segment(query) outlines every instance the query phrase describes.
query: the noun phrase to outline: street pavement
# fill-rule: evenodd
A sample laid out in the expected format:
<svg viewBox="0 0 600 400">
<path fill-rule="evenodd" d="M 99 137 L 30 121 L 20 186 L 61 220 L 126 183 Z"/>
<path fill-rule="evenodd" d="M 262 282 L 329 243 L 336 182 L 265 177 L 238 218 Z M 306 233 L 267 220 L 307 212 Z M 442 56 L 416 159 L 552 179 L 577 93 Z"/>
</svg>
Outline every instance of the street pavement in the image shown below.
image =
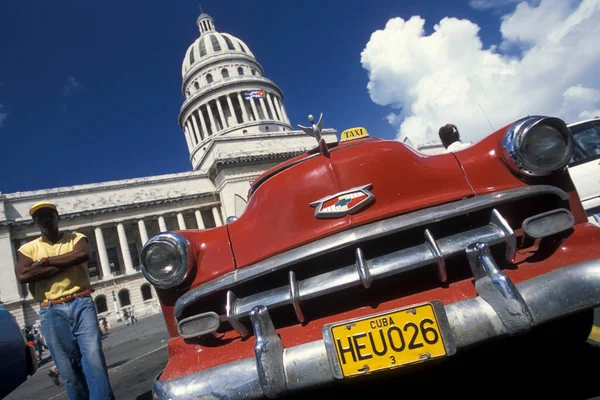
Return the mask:
<svg viewBox="0 0 600 400">
<path fill-rule="evenodd" d="M 168 335 L 162 314 L 160 314 L 138 319 L 138 323 L 129 326 L 123 325 L 115 326 L 103 337 L 102 341 L 111 383 L 116 399 L 122 399 L 151 400 L 152 381 L 164 367 L 167 361 L 167 347 Z M 48 375 L 49 368 L 53 364 L 48 352 L 44 352 L 44 357 L 37 372 L 4 399 L 9 400 L 63 400 L 68 398 L 63 385 L 56 387 Z"/>
</svg>

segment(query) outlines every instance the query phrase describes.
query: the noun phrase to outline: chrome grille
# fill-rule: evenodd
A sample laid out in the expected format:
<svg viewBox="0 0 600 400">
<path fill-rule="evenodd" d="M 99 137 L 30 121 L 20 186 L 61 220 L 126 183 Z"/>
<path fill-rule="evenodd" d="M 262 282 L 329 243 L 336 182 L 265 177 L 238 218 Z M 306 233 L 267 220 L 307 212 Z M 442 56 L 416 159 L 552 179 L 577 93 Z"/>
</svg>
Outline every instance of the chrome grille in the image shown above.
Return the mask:
<svg viewBox="0 0 600 400">
<path fill-rule="evenodd" d="M 204 311 L 215 311 L 237 331 L 244 336 L 249 334 L 246 318 L 254 307 L 260 305 L 266 306 L 270 311 L 292 309 L 298 322 L 306 322 L 306 316 L 302 303 L 333 293 L 339 293 L 356 287 L 370 289 L 372 282 L 418 269 L 429 265 L 436 266 L 440 282 L 446 282 L 448 278 L 447 260 L 458 255 L 464 255 L 466 247 L 475 242 L 485 243 L 491 246 L 504 244 L 506 262 L 514 261 L 516 247 L 515 233 L 497 209 L 509 204 L 541 196 L 554 198 L 556 204 L 562 204 L 570 198 L 565 192 L 555 187 L 542 185 L 508 190 L 428 208 L 344 231 L 277 255 L 255 264 L 233 272 L 198 287 L 183 295 L 176 303 L 174 313 L 177 320 Z M 411 239 L 409 244 L 402 242 L 392 243 L 391 249 L 381 252 L 372 251 L 366 242 L 389 240 L 404 232 L 419 232 L 422 236 L 421 242 Z M 458 232 L 438 228 L 447 221 L 459 218 L 476 219 L 476 214 L 487 215 L 487 224 L 484 220 L 469 225 L 469 230 L 461 226 Z M 323 257 L 340 254 L 349 250 L 353 252 L 354 263 L 349 258 L 346 264 L 329 265 Z M 314 270 L 309 273 L 307 267 Z"/>
</svg>

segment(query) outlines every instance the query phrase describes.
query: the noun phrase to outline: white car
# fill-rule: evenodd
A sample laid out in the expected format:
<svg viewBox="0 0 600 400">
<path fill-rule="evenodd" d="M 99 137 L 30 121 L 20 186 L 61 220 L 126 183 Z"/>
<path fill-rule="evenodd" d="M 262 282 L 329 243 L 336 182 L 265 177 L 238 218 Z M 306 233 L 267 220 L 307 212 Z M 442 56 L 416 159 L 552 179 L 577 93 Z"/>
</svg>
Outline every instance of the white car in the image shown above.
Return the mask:
<svg viewBox="0 0 600 400">
<path fill-rule="evenodd" d="M 593 119 L 581 121 L 568 125 L 574 136 L 575 142 L 575 149 L 573 157 L 568 167 L 571 176 L 581 200 L 589 220 L 600 226 L 600 117 Z"/>
</svg>

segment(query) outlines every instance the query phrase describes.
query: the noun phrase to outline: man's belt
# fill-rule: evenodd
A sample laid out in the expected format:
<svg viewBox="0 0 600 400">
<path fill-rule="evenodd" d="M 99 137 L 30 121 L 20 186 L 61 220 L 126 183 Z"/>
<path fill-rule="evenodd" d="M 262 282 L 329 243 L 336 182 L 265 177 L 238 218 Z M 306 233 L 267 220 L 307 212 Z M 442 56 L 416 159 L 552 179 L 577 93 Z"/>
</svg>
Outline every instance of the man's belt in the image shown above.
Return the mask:
<svg viewBox="0 0 600 400">
<path fill-rule="evenodd" d="M 79 292 L 62 297 L 57 299 L 49 300 L 45 300 L 40 303 L 41 306 L 55 305 L 60 304 L 66 303 L 74 300 L 79 297 L 82 297 L 90 294 L 94 291 L 92 290 L 84 290 Z"/>
</svg>

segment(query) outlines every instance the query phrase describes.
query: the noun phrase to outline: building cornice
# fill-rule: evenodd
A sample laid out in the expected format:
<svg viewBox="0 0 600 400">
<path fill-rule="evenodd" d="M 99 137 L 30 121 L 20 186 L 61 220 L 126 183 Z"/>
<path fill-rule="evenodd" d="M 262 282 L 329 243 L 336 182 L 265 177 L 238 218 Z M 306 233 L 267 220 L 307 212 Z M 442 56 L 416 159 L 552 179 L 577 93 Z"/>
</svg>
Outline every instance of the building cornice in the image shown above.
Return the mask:
<svg viewBox="0 0 600 400">
<path fill-rule="evenodd" d="M 187 71 L 183 77 L 182 82 L 182 91 L 183 93 L 190 80 L 191 80 L 203 69 L 208 69 L 208 66 L 224 61 L 229 61 L 233 62 L 238 61 L 249 62 L 257 67 L 260 72 L 260 75 L 264 75 L 264 70 L 261 64 L 253 57 L 245 53 L 240 52 L 235 54 L 227 53 L 214 54 L 205 58 L 207 59 L 194 65 L 194 67 Z"/>
<path fill-rule="evenodd" d="M 55 195 L 69 195 L 126 188 L 130 188 L 133 186 L 141 186 L 149 184 L 155 184 L 170 181 L 180 181 L 197 178 L 208 178 L 202 171 L 191 171 L 181 173 L 169 174 L 140 178 L 136 178 L 79 185 L 53 188 L 31 191 L 9 193 L 5 194 L 5 199 L 10 202 L 26 200 L 46 199 L 50 196 Z"/>
<path fill-rule="evenodd" d="M 211 179 L 215 179 L 222 167 L 233 165 L 237 165 L 269 161 L 283 161 L 305 153 L 302 149 L 297 151 L 293 151 L 272 153 L 234 157 L 222 158 L 215 159 L 212 165 L 208 170 L 208 174 Z"/>
</svg>

